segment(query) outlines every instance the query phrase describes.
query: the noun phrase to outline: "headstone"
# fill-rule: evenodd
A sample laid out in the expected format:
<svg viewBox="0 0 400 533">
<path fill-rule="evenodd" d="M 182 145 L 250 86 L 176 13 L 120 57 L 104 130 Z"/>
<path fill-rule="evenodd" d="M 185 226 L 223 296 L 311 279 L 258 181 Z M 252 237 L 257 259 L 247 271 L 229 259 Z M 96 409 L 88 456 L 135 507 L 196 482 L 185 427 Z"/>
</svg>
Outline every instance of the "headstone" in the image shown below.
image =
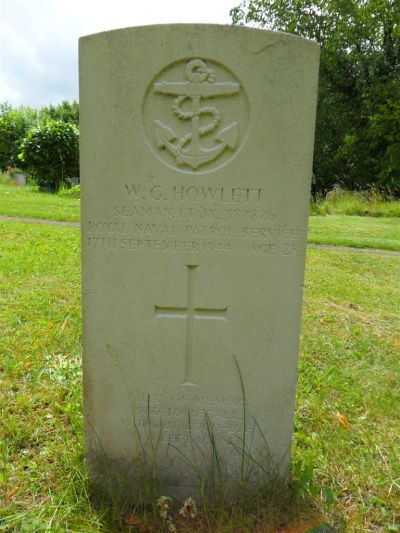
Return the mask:
<svg viewBox="0 0 400 533">
<path fill-rule="evenodd" d="M 86 454 L 93 483 L 103 489 L 131 496 L 156 475 L 164 495 L 183 497 L 195 494 L 201 483 L 231 490 L 246 478 L 254 482 L 258 472 L 285 475 L 289 463 L 293 421 L 308 208 L 312 160 L 319 49 L 318 44 L 295 36 L 248 28 L 211 25 L 167 25 L 123 29 L 84 37 L 80 41 L 80 85 L 84 356 L 84 399 Z"/>
<path fill-rule="evenodd" d="M 26 179 L 25 174 L 16 172 L 15 174 L 14 172 L 14 177 L 15 181 L 18 186 L 26 186 Z"/>
</svg>

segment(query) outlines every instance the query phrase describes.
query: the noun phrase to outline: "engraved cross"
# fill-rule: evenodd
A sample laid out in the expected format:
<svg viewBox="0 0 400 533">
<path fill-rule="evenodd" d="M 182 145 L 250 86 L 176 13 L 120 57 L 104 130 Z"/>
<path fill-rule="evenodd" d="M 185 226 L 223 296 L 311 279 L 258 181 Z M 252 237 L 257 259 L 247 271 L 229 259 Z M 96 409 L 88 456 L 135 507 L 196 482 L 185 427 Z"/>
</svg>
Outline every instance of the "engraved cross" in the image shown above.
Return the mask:
<svg viewBox="0 0 400 533">
<path fill-rule="evenodd" d="M 187 269 L 187 301 L 185 307 L 176 307 L 155 305 L 155 310 L 156 318 L 171 318 L 182 319 L 186 321 L 185 361 L 184 379 L 181 385 L 195 385 L 192 378 L 193 354 L 193 336 L 194 322 L 196 319 L 201 320 L 226 320 L 226 316 L 227 307 L 219 308 L 196 307 L 193 302 L 194 282 L 195 272 L 199 265 L 186 265 Z"/>
</svg>

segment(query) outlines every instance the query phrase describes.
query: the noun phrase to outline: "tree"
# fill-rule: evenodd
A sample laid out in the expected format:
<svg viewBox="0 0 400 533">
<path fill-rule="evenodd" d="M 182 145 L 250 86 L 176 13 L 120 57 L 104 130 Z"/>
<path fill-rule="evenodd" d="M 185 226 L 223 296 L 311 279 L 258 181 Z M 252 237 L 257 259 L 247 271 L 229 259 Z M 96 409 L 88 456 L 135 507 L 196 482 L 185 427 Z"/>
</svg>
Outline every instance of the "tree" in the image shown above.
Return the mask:
<svg viewBox="0 0 400 533">
<path fill-rule="evenodd" d="M 64 99 L 62 102 L 56 105 L 50 104 L 49 106 L 43 107 L 40 111 L 40 117 L 43 122 L 47 121 L 48 119 L 60 121 L 74 124 L 79 127 L 79 104 L 75 99 L 72 103 Z"/>
<path fill-rule="evenodd" d="M 15 109 L 8 103 L 0 104 L 0 169 L 4 170 L 8 167 L 16 167 L 20 162 L 18 156 L 21 144 L 28 130 L 36 120 L 36 114 L 33 109 L 23 107 Z"/>
<path fill-rule="evenodd" d="M 314 160 L 314 191 L 326 192 L 335 184 L 352 189 L 374 186 L 400 195 L 400 2 L 396 0 L 245 0 L 231 12 L 234 24 L 254 23 L 270 29 L 292 33 L 321 42 L 321 58 L 319 96 L 317 112 L 316 137 Z"/>
<path fill-rule="evenodd" d="M 57 191 L 62 183 L 66 182 L 68 178 L 78 174 L 79 170 L 79 132 L 77 127 L 73 124 L 59 121 L 50 120 L 45 123 L 31 129 L 23 142 L 20 158 L 28 168 L 32 175 L 39 185 L 51 184 Z"/>
</svg>

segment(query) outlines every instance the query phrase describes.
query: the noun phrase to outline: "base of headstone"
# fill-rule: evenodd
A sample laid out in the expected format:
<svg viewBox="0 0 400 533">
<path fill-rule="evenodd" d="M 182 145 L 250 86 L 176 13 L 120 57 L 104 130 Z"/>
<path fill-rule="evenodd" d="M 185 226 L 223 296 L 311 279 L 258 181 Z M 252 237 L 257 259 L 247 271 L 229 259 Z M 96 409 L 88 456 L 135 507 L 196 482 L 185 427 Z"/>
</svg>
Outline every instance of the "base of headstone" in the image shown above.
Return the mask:
<svg viewBox="0 0 400 533">
<path fill-rule="evenodd" d="M 285 486 L 289 477 L 287 468 L 288 457 L 284 458 L 279 465 L 270 459 L 263 462 L 263 457 L 258 457 L 257 464 L 247 462 L 242 465 L 239 459 L 227 464 L 222 454 L 218 452 L 219 458 L 208 449 L 200 452 L 193 458 L 186 455 L 184 462 L 180 459 L 181 451 L 174 446 L 169 457 L 165 449 L 157 452 L 158 456 L 153 459 L 147 452 L 138 452 L 136 447 L 136 459 L 133 449 L 131 458 L 107 457 L 99 441 L 97 446 L 92 446 L 86 457 L 92 488 L 110 498 L 129 503 L 140 501 L 154 502 L 154 496 L 162 494 L 183 502 L 189 496 L 199 500 L 201 495 L 206 496 L 211 501 L 223 501 L 228 503 L 234 500 L 242 493 L 258 492 L 262 487 L 274 485 L 280 487 Z M 152 449 L 149 445 L 146 450 Z"/>
</svg>

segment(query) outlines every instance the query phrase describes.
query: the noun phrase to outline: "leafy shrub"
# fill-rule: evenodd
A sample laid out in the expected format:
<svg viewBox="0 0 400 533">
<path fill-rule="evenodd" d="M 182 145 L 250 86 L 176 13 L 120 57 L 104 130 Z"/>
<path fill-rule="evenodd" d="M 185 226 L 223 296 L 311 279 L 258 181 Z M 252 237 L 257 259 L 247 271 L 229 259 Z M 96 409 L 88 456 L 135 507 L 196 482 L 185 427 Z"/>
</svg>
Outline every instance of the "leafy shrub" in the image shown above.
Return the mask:
<svg viewBox="0 0 400 533">
<path fill-rule="evenodd" d="M 71 177 L 78 175 L 79 169 L 79 130 L 74 124 L 50 120 L 45 123 L 30 129 L 22 145 L 22 151 L 19 157 L 30 171 L 36 182 L 41 186 L 48 185 L 53 186 L 56 191 Z"/>
</svg>

